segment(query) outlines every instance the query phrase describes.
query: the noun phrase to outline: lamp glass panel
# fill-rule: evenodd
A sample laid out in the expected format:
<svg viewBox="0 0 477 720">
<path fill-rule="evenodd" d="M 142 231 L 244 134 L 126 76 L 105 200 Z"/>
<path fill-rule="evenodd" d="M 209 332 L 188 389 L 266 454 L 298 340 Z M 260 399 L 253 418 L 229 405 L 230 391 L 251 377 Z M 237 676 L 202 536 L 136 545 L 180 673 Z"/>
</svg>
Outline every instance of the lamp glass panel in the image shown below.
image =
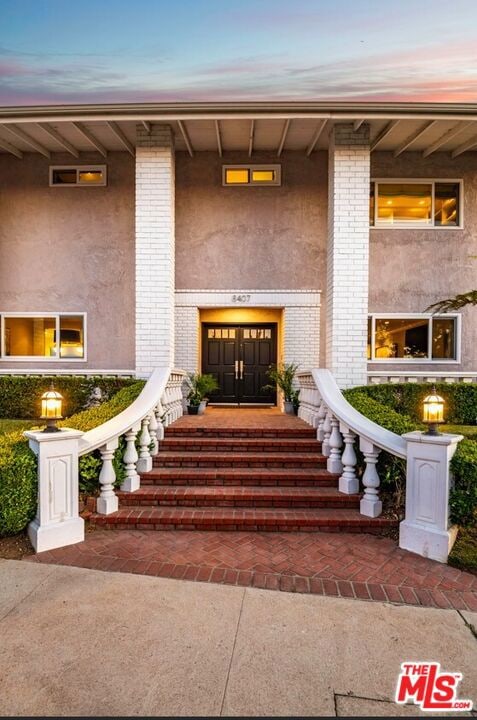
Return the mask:
<svg viewBox="0 0 477 720">
<path fill-rule="evenodd" d="M 455 322 L 455 318 L 434 318 L 432 325 L 432 359 L 456 359 Z"/>
<path fill-rule="evenodd" d="M 459 183 L 435 183 L 435 200 L 434 215 L 435 225 L 440 226 L 447 226 L 454 227 L 459 225 L 460 206 L 460 196 L 459 198 L 460 188 Z"/>
<path fill-rule="evenodd" d="M 5 355 L 15 357 L 57 357 L 57 352 L 55 336 L 56 321 L 54 317 L 5 317 L 4 325 L 5 329 L 4 334 L 4 341 Z"/>
<path fill-rule="evenodd" d="M 237 168 L 235 169 L 226 169 L 225 179 L 227 184 L 248 184 L 250 180 L 250 174 L 248 168 L 241 169 Z"/>
<path fill-rule="evenodd" d="M 79 316 L 60 316 L 60 358 L 80 359 L 84 358 L 84 338 L 83 317 Z"/>
<path fill-rule="evenodd" d="M 432 225 L 432 184 L 392 183 L 378 183 L 378 200 L 377 216 L 380 224 L 398 225 L 403 227 L 416 225 Z"/>
<path fill-rule="evenodd" d="M 405 359 L 428 358 L 428 319 L 418 319 L 414 318 L 404 319 L 388 318 L 390 319 L 376 319 L 375 334 L 375 359 L 400 358 Z"/>
</svg>

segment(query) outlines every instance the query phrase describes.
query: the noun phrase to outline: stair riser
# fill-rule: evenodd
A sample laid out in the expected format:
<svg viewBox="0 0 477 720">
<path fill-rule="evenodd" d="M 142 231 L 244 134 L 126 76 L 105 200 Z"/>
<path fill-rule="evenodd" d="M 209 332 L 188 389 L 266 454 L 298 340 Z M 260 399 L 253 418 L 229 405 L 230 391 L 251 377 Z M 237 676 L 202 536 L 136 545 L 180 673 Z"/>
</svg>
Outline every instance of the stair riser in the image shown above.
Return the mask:
<svg viewBox="0 0 477 720">
<path fill-rule="evenodd" d="M 213 428 L 201 428 L 183 427 L 179 428 L 169 427 L 166 431 L 166 438 L 186 436 L 190 437 L 237 438 L 258 438 L 275 439 L 279 438 L 286 439 L 316 439 L 316 430 L 312 429 L 300 429 L 296 430 L 290 429 L 262 430 L 250 428 L 235 429 L 231 428 L 227 429 Z"/>
<path fill-rule="evenodd" d="M 291 477 L 286 479 L 273 479 L 273 477 L 261 479 L 246 476 L 242 477 L 226 478 L 217 477 L 205 479 L 199 475 L 195 478 L 190 478 L 186 479 L 182 478 L 171 479 L 170 477 L 163 478 L 141 476 L 141 487 L 148 486 L 247 486 L 280 487 L 337 487 L 337 480 L 333 476 L 314 479 L 305 480 L 301 478 L 295 480 Z"/>
<path fill-rule="evenodd" d="M 241 499 L 243 500 L 222 500 L 211 498 L 205 500 L 193 499 L 187 499 L 175 500 L 165 499 L 161 500 L 156 498 L 149 500 L 143 500 L 139 501 L 133 497 L 129 498 L 121 498 L 120 503 L 120 507 L 138 506 L 149 507 L 195 507 L 200 508 L 211 507 L 226 508 L 224 507 L 237 508 L 281 508 L 305 509 L 310 508 L 340 508 L 342 509 L 359 508 L 359 501 L 345 499 L 341 500 L 295 500 L 289 499 L 281 501 L 277 501 L 269 499 L 259 500 Z"/>
<path fill-rule="evenodd" d="M 153 468 L 195 468 L 256 468 L 299 469 L 312 468 L 317 469 L 326 467 L 325 462 L 317 458 L 303 459 L 298 459 L 293 458 L 280 460 L 254 459 L 243 456 L 239 459 L 221 460 L 208 459 L 194 460 L 189 460 L 184 457 L 179 457 L 165 461 L 154 458 Z"/>
<path fill-rule="evenodd" d="M 189 439 L 177 440 L 167 439 L 161 442 L 160 446 L 161 450 L 181 453 L 184 452 L 231 452 L 235 453 L 240 452 L 249 452 L 253 453 L 262 452 L 267 452 L 271 453 L 280 452 L 320 453 L 321 449 L 321 444 L 316 441 L 301 441 L 301 442 L 281 440 L 253 440 L 223 439 L 219 441 L 211 439 L 193 440 Z"/>
</svg>

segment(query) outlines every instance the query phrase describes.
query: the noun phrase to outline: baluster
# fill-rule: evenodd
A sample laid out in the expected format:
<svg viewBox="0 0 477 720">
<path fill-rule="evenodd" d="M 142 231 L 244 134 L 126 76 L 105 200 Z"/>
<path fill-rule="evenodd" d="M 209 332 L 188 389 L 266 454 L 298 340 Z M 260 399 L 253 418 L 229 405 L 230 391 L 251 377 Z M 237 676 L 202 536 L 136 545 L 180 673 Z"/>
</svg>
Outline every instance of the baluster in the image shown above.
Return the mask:
<svg viewBox="0 0 477 720">
<path fill-rule="evenodd" d="M 343 442 L 339 428 L 339 422 L 333 415 L 331 418 L 331 432 L 329 440 L 329 448 L 330 452 L 327 463 L 327 469 L 330 473 L 337 474 L 342 472 L 343 468 L 341 457 L 341 450 Z"/>
<path fill-rule="evenodd" d="M 310 391 L 312 402 L 311 400 L 312 408 L 312 416 L 311 423 L 313 428 L 317 429 L 319 424 L 319 415 L 320 399 L 319 394 L 317 390 Z"/>
<path fill-rule="evenodd" d="M 161 402 L 159 401 L 154 411 L 155 413 L 158 425 L 156 433 L 158 442 L 159 444 L 164 438 L 164 426 L 162 421 L 162 417 L 164 412 Z"/>
<path fill-rule="evenodd" d="M 360 513 L 369 517 L 376 517 L 380 515 L 382 511 L 382 503 L 379 498 L 379 493 L 380 479 L 376 469 L 376 465 L 380 451 L 374 444 L 364 438 L 360 438 L 360 448 L 364 455 L 366 463 L 366 468 L 362 478 L 364 489 L 364 494 L 360 503 Z"/>
<path fill-rule="evenodd" d="M 155 409 L 153 409 L 149 416 L 149 425 L 148 430 L 151 438 L 152 448 L 150 451 L 150 455 L 155 456 L 158 452 L 159 448 L 158 437 L 157 438 L 158 422 L 156 416 Z"/>
<path fill-rule="evenodd" d="M 354 494 L 359 492 L 359 481 L 356 474 L 356 468 L 357 458 L 354 447 L 355 435 L 344 423 L 340 423 L 340 429 L 343 436 L 345 446 L 341 459 L 343 466 L 343 472 L 339 480 L 339 491 L 346 494 Z"/>
<path fill-rule="evenodd" d="M 121 485 L 121 490 L 127 492 L 132 492 L 140 488 L 140 478 L 135 466 L 138 460 L 138 455 L 136 447 L 136 440 L 137 434 L 140 428 L 140 424 L 137 424 L 125 433 L 126 449 L 123 456 L 123 461 L 125 468 L 125 478 Z"/>
<path fill-rule="evenodd" d="M 139 442 L 140 447 L 139 456 L 137 463 L 137 472 L 142 473 L 149 472 L 152 468 L 152 459 L 149 451 L 149 447 L 151 443 L 151 437 L 149 433 L 149 423 L 150 419 L 147 415 L 142 421 L 142 427 Z"/>
<path fill-rule="evenodd" d="M 330 450 L 329 441 L 332 427 L 331 422 L 331 416 L 332 416 L 331 412 L 327 410 L 325 418 L 323 424 L 323 431 L 322 452 L 325 457 L 328 457 L 330 454 Z"/>
<path fill-rule="evenodd" d="M 326 417 L 327 412 L 327 408 L 324 402 L 322 400 L 318 411 L 318 416 L 317 439 L 322 443 L 324 439 L 324 430 L 323 428 Z"/>
<path fill-rule="evenodd" d="M 99 449 L 102 461 L 102 465 L 99 477 L 100 491 L 100 495 L 97 501 L 97 513 L 108 515 L 118 510 L 118 499 L 114 490 L 114 484 L 116 476 L 113 464 L 114 451 L 118 448 L 118 438 L 107 443 Z"/>
</svg>

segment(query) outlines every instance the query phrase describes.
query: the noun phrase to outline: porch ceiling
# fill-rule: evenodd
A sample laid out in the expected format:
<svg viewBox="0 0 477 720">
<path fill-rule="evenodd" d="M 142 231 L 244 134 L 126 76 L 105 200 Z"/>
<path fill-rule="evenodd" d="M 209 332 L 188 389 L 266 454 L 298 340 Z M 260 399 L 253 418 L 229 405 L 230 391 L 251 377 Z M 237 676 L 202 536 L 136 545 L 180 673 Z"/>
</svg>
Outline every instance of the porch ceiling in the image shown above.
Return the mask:
<svg viewBox="0 0 477 720">
<path fill-rule="evenodd" d="M 50 158 L 55 153 L 66 152 L 77 159 L 83 152 L 95 152 L 104 157 L 111 151 L 125 151 L 135 155 L 136 124 L 141 123 L 148 129 L 152 121 L 170 124 L 174 132 L 177 150 L 191 153 L 213 151 L 223 155 L 235 151 L 247 152 L 251 157 L 264 150 L 280 156 L 282 152 L 297 151 L 308 155 L 328 146 L 330 130 L 336 122 L 353 122 L 357 129 L 364 121 L 370 124 L 372 150 L 392 151 L 397 156 L 404 152 L 420 152 L 426 157 L 437 151 L 449 153 L 452 158 L 469 151 L 477 151 L 477 105 L 390 103 L 340 103 L 332 105 L 324 103 L 291 103 L 183 104 L 0 108 L 0 153 L 10 153 L 20 158 L 26 153 L 39 153 Z"/>
</svg>

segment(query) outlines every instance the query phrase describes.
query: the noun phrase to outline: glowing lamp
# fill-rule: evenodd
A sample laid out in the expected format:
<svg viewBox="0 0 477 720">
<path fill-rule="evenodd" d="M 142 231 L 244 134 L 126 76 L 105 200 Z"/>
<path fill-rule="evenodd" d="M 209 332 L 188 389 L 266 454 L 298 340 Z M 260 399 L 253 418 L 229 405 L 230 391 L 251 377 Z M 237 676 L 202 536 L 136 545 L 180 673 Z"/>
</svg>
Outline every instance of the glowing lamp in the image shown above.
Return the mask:
<svg viewBox="0 0 477 720">
<path fill-rule="evenodd" d="M 49 390 L 44 393 L 41 398 L 41 415 L 40 419 L 46 421 L 46 427 L 43 432 L 57 432 L 61 430 L 57 426 L 57 421 L 62 419 L 62 406 L 63 396 L 59 393 L 55 391 L 52 383 Z"/>
<path fill-rule="evenodd" d="M 444 400 L 441 396 L 437 395 L 435 387 L 433 387 L 431 394 L 425 397 L 423 403 L 423 422 L 428 425 L 427 435 L 439 435 L 438 425 L 444 423 Z"/>
</svg>

